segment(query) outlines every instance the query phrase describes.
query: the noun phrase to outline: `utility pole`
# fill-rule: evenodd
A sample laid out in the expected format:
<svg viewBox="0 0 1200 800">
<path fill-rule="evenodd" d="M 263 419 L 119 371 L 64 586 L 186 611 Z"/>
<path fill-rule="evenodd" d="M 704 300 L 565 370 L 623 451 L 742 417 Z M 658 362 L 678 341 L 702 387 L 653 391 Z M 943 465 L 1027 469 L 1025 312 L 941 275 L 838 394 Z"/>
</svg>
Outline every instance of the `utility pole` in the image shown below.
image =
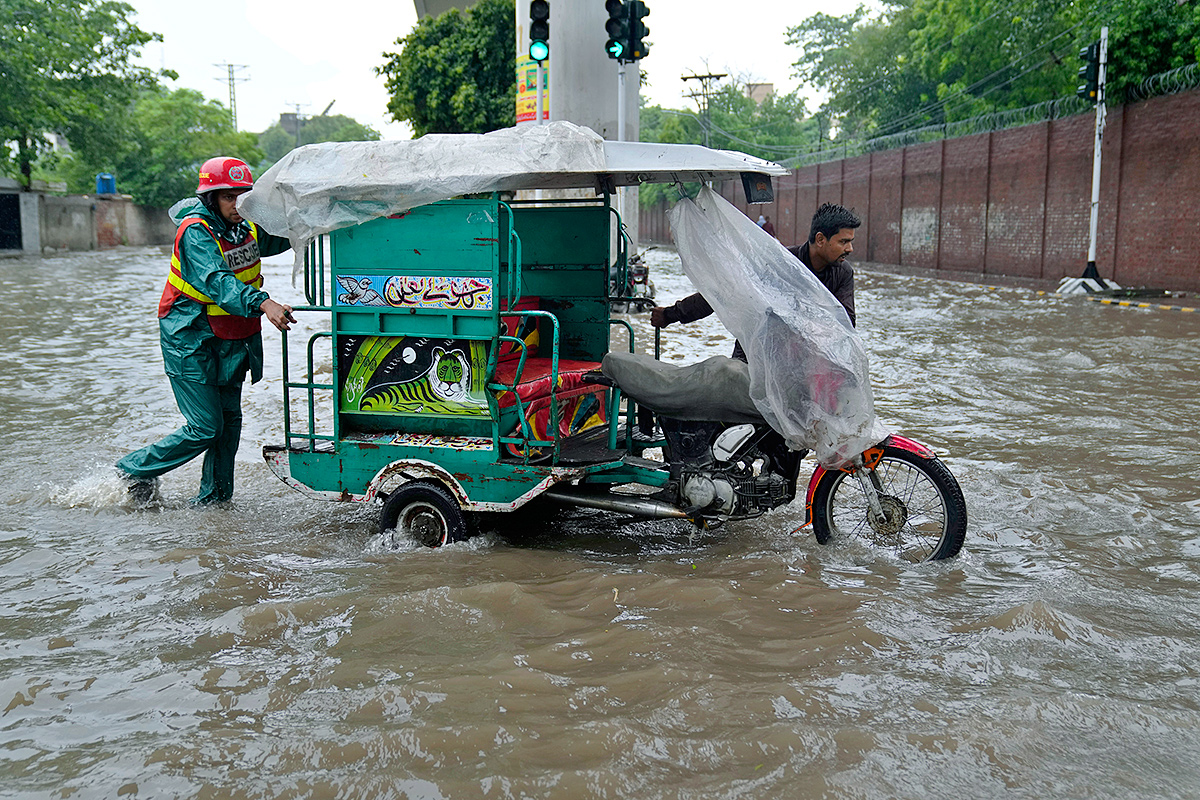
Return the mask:
<svg viewBox="0 0 1200 800">
<path fill-rule="evenodd" d="M 240 78 L 236 77 L 236 73 L 241 70 L 248 68 L 248 65 L 243 65 L 224 63 L 213 65 L 227 70 L 227 78 L 220 78 L 217 80 L 227 80 L 228 83 L 230 116 L 232 127 L 235 132 L 238 130 L 237 123 L 236 102 L 235 83 L 249 81 L 248 77 Z"/>
<path fill-rule="evenodd" d="M 1103 26 L 1099 39 L 1081 49 L 1079 55 L 1084 62 L 1077 75 L 1085 82 L 1077 88 L 1076 95 L 1094 103 L 1096 113 L 1094 126 L 1092 182 L 1089 221 L 1089 239 L 1087 265 L 1080 278 L 1063 277 L 1057 292 L 1061 294 L 1092 293 L 1122 288 L 1111 280 L 1107 281 L 1100 276 L 1096 263 L 1103 133 L 1106 121 L 1106 89 L 1108 42 L 1108 26 Z"/>
<path fill-rule="evenodd" d="M 1096 116 L 1094 128 L 1094 146 L 1091 203 L 1090 210 L 1088 263 L 1082 278 L 1096 280 L 1102 288 L 1106 288 L 1105 282 L 1099 275 L 1096 264 L 1097 234 L 1103 134 L 1106 121 L 1106 85 L 1108 34 L 1108 26 L 1102 26 L 1098 52 L 1098 67 L 1096 99 Z"/>
<path fill-rule="evenodd" d="M 714 74 L 710 73 L 703 75 L 687 75 L 680 78 L 685 82 L 692 80 L 699 80 L 701 88 L 698 92 L 693 92 L 687 96 L 697 101 L 701 114 L 704 139 L 704 146 L 709 146 L 709 132 L 710 128 L 709 107 L 710 99 L 715 92 L 713 84 L 718 80 L 727 77 L 727 74 Z"/>
</svg>

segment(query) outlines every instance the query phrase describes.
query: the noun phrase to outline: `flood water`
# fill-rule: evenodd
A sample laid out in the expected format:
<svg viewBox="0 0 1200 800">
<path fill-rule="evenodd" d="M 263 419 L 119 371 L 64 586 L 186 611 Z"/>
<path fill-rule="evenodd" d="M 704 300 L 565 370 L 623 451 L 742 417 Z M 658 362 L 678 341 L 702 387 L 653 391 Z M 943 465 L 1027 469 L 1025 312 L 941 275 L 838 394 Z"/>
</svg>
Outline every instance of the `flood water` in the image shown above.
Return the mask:
<svg viewBox="0 0 1200 800">
<path fill-rule="evenodd" d="M 1200 796 L 1200 404 L 1200 314 L 1125 309 L 1004 289 L 859 271 L 859 327 L 871 355 L 878 412 L 891 427 L 935 446 L 963 485 L 971 521 L 959 559 L 915 567 L 866 546 L 818 546 L 797 507 L 699 535 L 679 522 L 634 523 L 595 511 L 504 521 L 483 537 L 435 551 L 379 539 L 374 509 L 307 499 L 274 479 L 259 457 L 260 445 L 283 440 L 278 334 L 267 334 L 268 379 L 248 389 L 234 503 L 195 511 L 199 461 L 164 477 L 161 506 L 134 511 L 110 473 L 112 462 L 181 424 L 161 368 L 154 311 L 168 264 L 159 248 L 127 249 L 0 262 L 0 796 L 15 798 L 1179 798 Z M 714 319 L 665 332 L 666 357 L 690 360 L 728 351 L 731 342 Z M 649 253 L 661 301 L 690 291 L 671 252 Z M 287 256 L 267 268 L 268 291 L 297 303 Z M 650 330 L 644 315 L 631 317 L 641 337 Z"/>
</svg>

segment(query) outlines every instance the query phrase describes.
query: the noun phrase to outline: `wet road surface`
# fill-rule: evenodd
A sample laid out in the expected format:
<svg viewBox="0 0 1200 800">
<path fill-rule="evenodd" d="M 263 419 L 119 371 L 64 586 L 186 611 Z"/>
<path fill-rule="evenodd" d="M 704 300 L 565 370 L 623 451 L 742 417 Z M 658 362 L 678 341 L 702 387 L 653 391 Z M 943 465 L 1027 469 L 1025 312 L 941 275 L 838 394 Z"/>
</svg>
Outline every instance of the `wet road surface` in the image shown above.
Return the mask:
<svg viewBox="0 0 1200 800">
<path fill-rule="evenodd" d="M 181 423 L 161 369 L 154 313 L 167 262 L 161 249 L 132 249 L 0 261 L 0 476 L 0 784 L 4 797 L 453 798 L 947 798 L 1080 797 L 1180 798 L 1200 796 L 1200 498 L 1197 481 L 1200 316 L 1111 307 L 1008 289 L 859 272 L 859 327 L 871 355 L 878 414 L 894 429 L 934 445 L 963 484 L 972 523 L 961 558 L 913 567 L 864 546 L 819 547 L 797 507 L 704 534 L 672 522 L 638 523 L 590 512 L 518 517 L 475 540 L 435 551 L 377 537 L 374 510 L 304 499 L 269 475 L 258 448 L 282 440 L 278 334 L 267 334 L 268 379 L 244 392 L 245 422 L 233 505 L 202 511 L 187 506 L 199 483 L 199 462 L 165 476 L 160 507 L 135 512 L 109 473 L 113 461 Z M 693 361 L 733 345 L 715 320 L 666 331 L 666 357 Z M 669 251 L 648 254 L 661 301 L 672 301 L 691 291 Z M 278 300 L 298 302 L 286 257 L 268 266 L 267 287 Z M 649 333 L 645 314 L 634 316 L 639 337 Z"/>
</svg>

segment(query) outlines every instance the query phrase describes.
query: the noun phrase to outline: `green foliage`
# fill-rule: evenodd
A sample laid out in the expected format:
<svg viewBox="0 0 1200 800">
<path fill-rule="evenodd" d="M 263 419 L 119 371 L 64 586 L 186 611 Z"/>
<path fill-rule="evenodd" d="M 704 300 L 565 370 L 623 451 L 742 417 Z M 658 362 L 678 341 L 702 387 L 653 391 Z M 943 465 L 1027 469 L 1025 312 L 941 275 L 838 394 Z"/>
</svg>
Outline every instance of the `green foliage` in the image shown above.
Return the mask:
<svg viewBox="0 0 1200 800">
<path fill-rule="evenodd" d="M 258 144 L 266 156 L 258 166 L 257 173 L 265 170 L 297 146 L 323 142 L 375 141 L 380 139 L 380 134 L 372 128 L 344 115 L 322 115 L 299 119 L 300 128 L 298 137 L 284 130 L 280 124 L 276 123 L 259 135 Z"/>
<path fill-rule="evenodd" d="M 259 171 L 264 171 L 297 146 L 296 138 L 276 123 L 259 135 L 258 144 L 264 155 L 264 160 L 259 166 Z"/>
<path fill-rule="evenodd" d="M 1124 0 L 1113 3 L 1111 13 L 1102 20 L 1110 27 L 1108 82 L 1108 96 L 1111 104 L 1123 102 L 1128 88 L 1134 87 L 1150 76 L 1200 62 L 1200 2 L 1193 0 L 1181 5 L 1172 0 Z M 1095 31 L 1087 38 L 1097 38 Z"/>
<path fill-rule="evenodd" d="M 7 167 L 20 175 L 27 186 L 35 160 L 48 146 L 43 134 L 54 132 L 67 134 L 73 147 L 88 157 L 94 156 L 120 138 L 125 110 L 138 91 L 154 84 L 153 73 L 132 63 L 145 43 L 162 38 L 143 31 L 126 19 L 134 11 L 129 5 L 109 0 L 0 0 L 0 140 L 16 143 L 16 158 Z"/>
<path fill-rule="evenodd" d="M 486 132 L 515 124 L 515 9 L 513 0 L 481 0 L 464 13 L 456 9 L 420 21 L 406 37 L 397 40 L 399 52 L 382 54 L 388 60 L 375 71 L 386 78 L 386 86 L 392 97 L 387 107 L 394 120 L 408 122 L 417 136 L 432 133 Z"/>
<path fill-rule="evenodd" d="M 1064 3 L 1046 3 L 1039 0 L 891 0 L 880 15 L 870 16 L 864 7 L 839 18 L 819 13 L 788 29 L 788 41 L 802 50 L 794 67 L 799 78 L 831 95 L 824 109 L 837 119 L 841 134 L 860 138 L 953 121 L 1075 95 L 1079 48 L 1098 38 L 1101 25 L 1110 26 L 1110 102 L 1123 103 L 1127 86 L 1136 85 L 1149 76 L 1196 61 L 1200 52 L 1200 3 L 1177 4 L 1175 0 L 1080 0 Z"/>
<path fill-rule="evenodd" d="M 228 111 L 218 102 L 205 100 L 201 93 L 188 89 L 170 90 L 157 87 L 143 91 L 124 113 L 120 139 L 98 153 L 78 150 L 62 163 L 60 171 L 72 192 L 88 192 L 94 190 L 94 176 L 101 171 L 115 174 L 119 191 L 132 195 L 137 203 L 166 208 L 181 198 L 195 193 L 200 165 L 213 155 L 226 155 L 240 158 L 252 165 L 263 158 L 254 133 L 234 131 Z"/>
<path fill-rule="evenodd" d="M 913 27 L 911 9 L 896 6 L 878 18 L 868 18 L 865 8 L 861 6 L 854 12 L 840 18 L 821 13 L 811 16 L 798 26 L 788 29 L 787 43 L 801 47 L 802 57 L 794 64 L 796 76 L 809 85 L 823 89 L 831 95 L 825 110 L 840 119 L 842 131 L 860 136 L 877 127 L 881 119 L 890 120 L 926 103 L 936 95 L 936 84 L 923 78 L 911 67 L 910 37 Z"/>
<path fill-rule="evenodd" d="M 807 116 L 803 99 L 794 94 L 769 96 L 759 104 L 750 99 L 743 84 L 731 83 L 717 89 L 710 98 L 707 117 L 698 113 L 664 109 L 658 106 L 643 107 L 640 112 L 640 141 L 682 144 L 705 144 L 707 127 L 707 145 L 713 148 L 735 150 L 773 161 L 779 161 L 818 149 L 828 126 L 818 119 Z M 676 187 L 663 184 L 651 184 L 640 187 L 639 204 L 651 205 L 667 200 L 672 202 L 679 196 Z M 684 187 L 689 194 L 694 194 L 694 187 Z"/>
</svg>

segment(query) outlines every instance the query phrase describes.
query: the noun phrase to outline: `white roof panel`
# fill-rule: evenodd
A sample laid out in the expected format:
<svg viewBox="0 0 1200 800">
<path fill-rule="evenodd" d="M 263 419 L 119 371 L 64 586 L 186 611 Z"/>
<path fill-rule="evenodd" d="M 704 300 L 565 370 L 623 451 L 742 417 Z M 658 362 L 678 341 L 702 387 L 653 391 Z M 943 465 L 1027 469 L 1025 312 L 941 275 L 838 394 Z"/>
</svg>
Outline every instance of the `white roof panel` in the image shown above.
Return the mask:
<svg viewBox="0 0 1200 800">
<path fill-rule="evenodd" d="M 738 152 L 714 150 L 697 145 L 607 142 L 589 129 L 562 121 L 545 125 L 503 129 L 486 134 L 431 134 L 415 140 L 314 144 L 295 149 L 267 171 L 239 201 L 240 213 L 276 235 L 287 235 L 295 245 L 316 235 L 463 194 L 539 189 L 591 188 L 595 190 L 651 182 L 704 181 L 736 178 L 745 172 L 779 176 L 789 172 L 782 166 Z"/>
</svg>

